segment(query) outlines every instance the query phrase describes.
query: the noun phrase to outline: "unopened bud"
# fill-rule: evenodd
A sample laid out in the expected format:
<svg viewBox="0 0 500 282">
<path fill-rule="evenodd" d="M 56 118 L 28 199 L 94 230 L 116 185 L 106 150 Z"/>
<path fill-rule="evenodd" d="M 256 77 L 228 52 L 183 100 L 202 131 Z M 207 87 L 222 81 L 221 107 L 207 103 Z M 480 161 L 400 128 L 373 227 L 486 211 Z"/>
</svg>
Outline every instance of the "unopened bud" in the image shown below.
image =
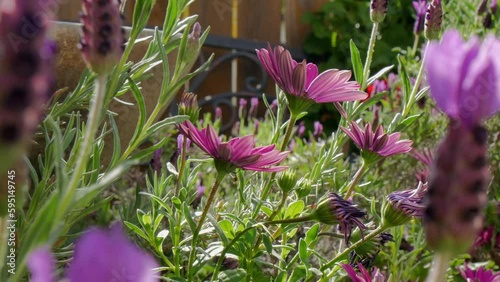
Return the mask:
<svg viewBox="0 0 500 282">
<path fill-rule="evenodd" d="M 440 34 L 442 27 L 442 23 L 443 11 L 442 7 L 441 0 L 432 0 L 428 7 L 425 19 L 425 37 L 429 40 L 435 40 L 439 39 Z"/>
<path fill-rule="evenodd" d="M 193 123 L 197 121 L 199 117 L 199 113 L 200 109 L 198 105 L 197 99 L 197 95 L 191 92 L 186 92 L 186 91 L 182 94 L 180 102 L 178 106 L 178 111 L 180 115 L 185 115 L 189 116 L 189 120 Z"/>
<path fill-rule="evenodd" d="M 282 190 L 285 194 L 291 191 L 295 188 L 297 181 L 297 174 L 295 170 L 288 169 L 290 170 L 286 170 L 281 173 L 277 180 L 278 184 L 278 185 Z"/>
<path fill-rule="evenodd" d="M 371 0 L 370 9 L 370 17 L 373 22 L 378 23 L 382 22 L 385 18 L 387 12 L 388 6 L 388 0 Z"/>
</svg>

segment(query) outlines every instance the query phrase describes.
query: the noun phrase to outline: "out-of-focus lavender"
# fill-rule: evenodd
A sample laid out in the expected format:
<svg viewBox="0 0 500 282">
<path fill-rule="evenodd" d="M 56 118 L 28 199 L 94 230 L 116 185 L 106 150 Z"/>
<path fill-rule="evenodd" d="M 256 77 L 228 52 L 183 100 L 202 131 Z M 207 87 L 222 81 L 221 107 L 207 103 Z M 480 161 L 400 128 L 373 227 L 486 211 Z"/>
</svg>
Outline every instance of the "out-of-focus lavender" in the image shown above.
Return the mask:
<svg viewBox="0 0 500 282">
<path fill-rule="evenodd" d="M 414 0 L 412 3 L 416 13 L 415 17 L 414 32 L 416 34 L 420 34 L 424 31 L 425 17 L 427 10 L 427 0 Z"/>
</svg>

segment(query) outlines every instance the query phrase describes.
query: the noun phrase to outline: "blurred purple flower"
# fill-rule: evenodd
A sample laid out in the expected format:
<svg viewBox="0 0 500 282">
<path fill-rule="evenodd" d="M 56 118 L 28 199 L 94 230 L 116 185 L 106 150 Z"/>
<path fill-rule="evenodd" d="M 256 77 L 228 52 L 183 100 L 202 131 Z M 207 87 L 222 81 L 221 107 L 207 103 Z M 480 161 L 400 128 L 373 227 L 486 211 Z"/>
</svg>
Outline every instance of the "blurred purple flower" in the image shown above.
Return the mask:
<svg viewBox="0 0 500 282">
<path fill-rule="evenodd" d="M 181 151 L 183 147 L 183 144 L 185 137 L 183 134 L 179 134 L 177 137 L 177 150 Z M 186 148 L 189 148 L 191 145 L 191 141 L 190 139 L 186 139 Z"/>
<path fill-rule="evenodd" d="M 439 39 L 439 35 L 441 31 L 442 25 L 443 11 L 442 7 L 441 0 L 431 0 L 428 6 L 427 12 L 425 16 L 425 25 L 424 29 L 425 33 L 425 37 L 429 40 L 435 40 Z"/>
<path fill-rule="evenodd" d="M 414 27 L 414 33 L 419 34 L 424 30 L 425 18 L 425 17 L 427 10 L 427 0 L 413 0 L 412 4 L 416 12 L 416 17 Z"/>
<path fill-rule="evenodd" d="M 67 279 L 72 282 L 80 282 L 137 281 L 149 282 L 159 281 L 152 270 L 158 266 L 154 259 L 131 242 L 124 236 L 120 225 L 114 225 L 111 230 L 92 229 L 86 233 L 76 242 L 73 260 L 67 271 Z M 50 250 L 46 247 L 42 247 L 32 252 L 28 259 L 28 265 L 32 273 L 32 281 L 37 282 L 49 282 L 55 280 L 53 275 L 54 263 Z"/>
<path fill-rule="evenodd" d="M 82 28 L 82 37 L 79 46 L 81 50 L 83 58 L 89 68 L 99 74 L 108 74 L 120 60 L 125 47 L 126 40 L 124 36 L 125 32 L 122 26 L 122 18 L 120 12 L 120 0 L 95 1 L 93 0 L 83 0 L 83 11 L 81 16 Z"/>
<path fill-rule="evenodd" d="M 315 121 L 314 124 L 314 131 L 313 135 L 316 139 L 317 138 L 323 133 L 323 126 L 319 121 Z"/>
<path fill-rule="evenodd" d="M 254 124 L 254 135 L 257 135 L 258 134 L 259 126 L 260 122 L 259 124 L 259 120 L 255 119 Z"/>
<path fill-rule="evenodd" d="M 357 264 L 359 269 L 360 273 L 356 272 L 356 270 L 351 265 L 345 264 L 341 264 L 342 267 L 346 272 L 350 279 L 354 282 L 385 282 L 386 280 L 383 274 L 375 267 L 374 268 L 371 274 L 364 268 L 362 264 L 358 262 Z"/>
<path fill-rule="evenodd" d="M 198 173 L 198 178 L 196 186 L 196 194 L 194 199 L 192 203 L 191 204 L 194 209 L 196 209 L 199 205 L 201 203 L 201 199 L 202 199 L 205 193 L 206 188 L 203 184 L 202 173 Z"/>
<path fill-rule="evenodd" d="M 304 136 L 306 129 L 304 121 L 301 121 L 298 126 L 297 134 L 299 138 L 302 138 Z"/>
<path fill-rule="evenodd" d="M 342 127 L 341 128 L 353 141 L 357 145 L 360 150 L 365 151 L 372 152 L 385 157 L 397 154 L 406 153 L 411 150 L 412 141 L 404 139 L 405 140 L 400 140 L 401 133 L 384 134 L 382 125 L 378 126 L 374 133 L 370 124 L 366 124 L 364 131 L 359 126 L 356 122 L 352 122 L 350 129 Z"/>
<path fill-rule="evenodd" d="M 222 119 L 222 111 L 220 107 L 216 107 L 215 110 L 215 119 L 218 120 Z"/>
<path fill-rule="evenodd" d="M 432 165 L 434 158 L 434 153 L 432 149 L 427 148 L 420 151 L 418 151 L 414 149 L 411 150 L 410 155 L 414 158 L 419 161 L 424 165 L 424 169 L 421 170 L 417 172 L 416 176 L 417 180 L 424 183 L 428 182 L 428 179 L 431 165 Z"/>
<path fill-rule="evenodd" d="M 467 282 L 500 282 L 500 273 L 498 272 L 494 272 L 491 270 L 487 270 L 482 267 L 482 266 L 478 268 L 475 270 L 472 269 L 466 264 L 464 268 L 461 268 L 457 267 L 461 275 L 466 281 Z"/>
<path fill-rule="evenodd" d="M 482 44 L 477 37 L 472 37 L 469 42 L 464 42 L 458 31 L 451 30 L 445 33 L 441 43 L 431 42 L 427 48 L 427 59 L 425 63 L 426 74 L 432 96 L 441 110 L 445 112 L 452 119 L 461 121 L 471 126 L 492 115 L 500 109 L 500 63 L 500 41 L 492 35 L 488 36 Z M 450 69 L 455 70 L 450 73 Z"/>
<path fill-rule="evenodd" d="M 383 21 L 386 15 L 388 7 L 389 1 L 387 0 L 371 0 L 370 7 L 370 17 L 373 22 L 379 23 Z"/>
<path fill-rule="evenodd" d="M 243 98 L 240 98 L 239 102 L 239 106 L 242 107 L 246 107 L 248 103 L 247 99 Z"/>
<path fill-rule="evenodd" d="M 155 150 L 153 154 L 153 157 L 150 162 L 151 168 L 159 174 L 161 173 L 162 165 L 162 159 L 161 159 L 163 151 L 162 148 Z"/>
<path fill-rule="evenodd" d="M 289 100 L 294 97 L 298 99 L 303 103 L 308 102 L 324 103 L 346 101 L 351 101 L 365 99 L 368 94 L 359 90 L 360 86 L 356 81 L 349 81 L 352 72 L 343 70 L 329 69 L 319 75 L 317 66 L 312 63 L 306 63 L 305 60 L 299 63 L 292 58 L 290 52 L 279 46 L 272 49 L 269 44 L 267 49 L 256 50 L 259 59 L 268 73 L 278 86 L 286 93 Z"/>
<path fill-rule="evenodd" d="M 234 138 L 227 142 L 221 142 L 215 131 L 210 125 L 206 128 L 199 130 L 190 122 L 186 121 L 178 126 L 180 131 L 205 152 L 209 155 L 214 158 L 215 164 L 218 171 L 230 172 L 236 168 L 241 168 L 247 170 L 273 172 L 281 171 L 287 168 L 286 166 L 272 166 L 279 163 L 285 159 L 288 153 L 275 150 L 275 145 L 264 146 L 260 147 L 255 147 L 254 135 L 250 135 Z"/>
</svg>

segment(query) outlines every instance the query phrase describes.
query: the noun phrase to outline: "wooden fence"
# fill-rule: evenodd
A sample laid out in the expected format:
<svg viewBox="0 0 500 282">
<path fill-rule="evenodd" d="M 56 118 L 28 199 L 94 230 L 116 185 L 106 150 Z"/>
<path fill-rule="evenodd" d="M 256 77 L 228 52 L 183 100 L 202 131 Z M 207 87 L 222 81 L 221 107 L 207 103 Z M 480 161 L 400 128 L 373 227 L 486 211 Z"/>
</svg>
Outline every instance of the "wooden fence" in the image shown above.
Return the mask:
<svg viewBox="0 0 500 282">
<path fill-rule="evenodd" d="M 207 57 L 211 53 L 215 53 L 217 61 L 206 76 L 197 82 L 194 90 L 200 98 L 208 98 L 233 96 L 231 104 L 235 105 L 234 96 L 250 96 L 259 97 L 263 91 L 274 96 L 274 83 L 268 83 L 267 79 L 261 79 L 263 72 L 256 60 L 254 48 L 264 48 L 267 43 L 285 45 L 296 51 L 291 54 L 298 58 L 302 56 L 300 51 L 305 38 L 310 31 L 310 27 L 302 24 L 301 18 L 304 13 L 317 10 L 326 2 L 331 0 L 196 0 L 188 9 L 184 16 L 197 14 L 202 28 L 211 27 L 210 35 L 202 51 Z M 58 19 L 64 21 L 79 21 L 80 1 L 71 0 L 61 6 L 58 13 Z M 149 22 L 150 27 L 163 25 L 168 0 L 157 0 Z M 132 19 L 134 0 L 128 0 L 125 7 L 125 19 Z M 227 102 L 222 107 L 229 106 Z M 223 109 L 226 116 L 228 111 Z M 229 111 L 235 113 L 234 108 Z M 218 102 L 211 106 L 217 106 Z"/>
</svg>

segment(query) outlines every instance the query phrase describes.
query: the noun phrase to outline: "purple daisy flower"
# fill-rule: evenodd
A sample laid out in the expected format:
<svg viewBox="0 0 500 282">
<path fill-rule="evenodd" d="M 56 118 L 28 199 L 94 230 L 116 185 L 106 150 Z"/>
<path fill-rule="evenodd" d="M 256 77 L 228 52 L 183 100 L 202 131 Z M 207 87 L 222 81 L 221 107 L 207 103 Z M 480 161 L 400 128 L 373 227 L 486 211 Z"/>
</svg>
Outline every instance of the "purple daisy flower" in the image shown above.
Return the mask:
<svg viewBox="0 0 500 282">
<path fill-rule="evenodd" d="M 67 271 L 67 280 L 74 282 L 93 281 L 97 282 L 118 281 L 138 281 L 149 282 L 158 281 L 152 269 L 157 267 L 157 264 L 152 257 L 144 252 L 132 243 L 124 236 L 120 225 L 116 225 L 110 230 L 93 229 L 82 236 L 76 243 L 73 261 Z M 43 247 L 34 251 L 30 256 L 28 261 L 28 265 L 32 272 L 32 281 L 37 282 L 48 282 L 55 281 L 53 274 L 54 265 L 54 261 L 48 248 Z"/>
<path fill-rule="evenodd" d="M 385 282 L 386 280 L 383 274 L 376 267 L 375 266 L 371 274 L 364 268 L 362 264 L 358 262 L 357 264 L 359 269 L 360 273 L 356 272 L 356 271 L 353 266 L 346 264 L 341 264 L 342 267 L 346 272 L 349 278 L 354 282 Z"/>
<path fill-rule="evenodd" d="M 383 220 L 382 218 L 383 225 L 390 226 L 398 226 L 404 224 L 414 217 L 418 218 L 422 218 L 424 215 L 426 207 L 424 204 L 424 198 L 428 189 L 428 185 L 420 182 L 415 190 L 413 189 L 401 191 L 394 191 L 387 196 L 387 201 L 384 205 L 382 210 L 383 216 Z"/>
<path fill-rule="evenodd" d="M 431 42 L 427 48 L 427 54 L 428 58 L 425 62 L 427 78 L 431 93 L 439 108 L 454 120 L 463 122 L 468 126 L 472 126 L 497 112 L 500 108 L 500 62 L 500 41 L 492 35 L 488 36 L 482 44 L 477 37 L 472 37 L 468 42 L 464 42 L 459 32 L 452 30 L 445 33 L 441 43 Z"/>
<path fill-rule="evenodd" d="M 191 122 L 187 121 L 179 125 L 179 130 L 197 146 L 214 159 L 217 170 L 221 171 L 229 172 L 237 168 L 241 168 L 247 170 L 257 171 L 276 172 L 284 170 L 288 167 L 284 166 L 272 166 L 279 163 L 285 159 L 288 153 L 275 150 L 275 145 L 256 147 L 253 135 L 246 135 L 248 136 L 234 138 L 227 142 L 221 142 L 216 132 L 210 125 L 206 129 L 198 130 Z"/>
<path fill-rule="evenodd" d="M 500 282 L 500 273 L 498 272 L 494 272 L 491 270 L 486 270 L 482 267 L 480 267 L 475 270 L 472 269 L 467 265 L 466 264 L 464 268 L 457 268 L 459 271 L 461 275 L 466 281 L 467 282 Z"/>
<path fill-rule="evenodd" d="M 377 154 L 385 157 L 397 154 L 406 153 L 410 151 L 413 142 L 410 140 L 400 140 L 401 134 L 399 132 L 390 134 L 384 133 L 382 125 L 378 126 L 374 133 L 370 124 L 366 124 L 364 131 L 359 126 L 356 122 L 352 122 L 350 130 L 341 126 L 341 128 L 353 141 L 357 145 L 360 150 Z"/>
<path fill-rule="evenodd" d="M 299 63 L 292 58 L 290 52 L 286 50 L 281 46 L 277 46 L 273 50 L 269 44 L 267 49 L 256 50 L 259 59 L 268 73 L 278 86 L 286 93 L 289 100 L 295 98 L 299 99 L 301 103 L 306 103 L 307 107 L 312 103 L 324 103 L 350 101 L 366 99 L 368 94 L 359 90 L 360 86 L 356 81 L 349 81 L 352 72 L 345 70 L 329 69 L 318 75 L 318 67 L 312 63 L 306 63 L 305 60 Z"/>
</svg>

